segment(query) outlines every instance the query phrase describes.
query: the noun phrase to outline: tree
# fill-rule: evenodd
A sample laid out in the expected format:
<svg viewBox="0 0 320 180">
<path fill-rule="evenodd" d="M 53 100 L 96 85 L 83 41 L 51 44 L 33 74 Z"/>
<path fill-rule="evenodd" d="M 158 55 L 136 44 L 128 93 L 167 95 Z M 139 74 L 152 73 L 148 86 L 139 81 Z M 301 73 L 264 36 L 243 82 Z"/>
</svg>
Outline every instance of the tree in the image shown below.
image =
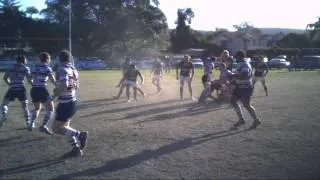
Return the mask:
<svg viewBox="0 0 320 180">
<path fill-rule="evenodd" d="M 176 25 L 177 23 L 176 29 L 172 31 L 170 35 L 170 39 L 172 47 L 173 52 L 180 52 L 181 50 L 189 48 L 193 46 L 195 41 L 195 37 L 189 25 L 191 24 L 192 20 L 194 17 L 194 13 L 191 8 L 187 8 L 185 9 L 178 9 L 177 12 L 177 18 Z"/>
<path fill-rule="evenodd" d="M 124 52 L 131 48 L 126 46 L 132 43 L 126 43 L 138 38 L 144 40 L 156 37 L 162 32 L 167 30 L 167 24 L 165 16 L 158 7 L 151 5 L 151 3 L 157 5 L 159 2 L 155 0 L 152 1 L 148 0 L 81 0 L 72 2 L 72 22 L 73 32 L 72 36 L 73 42 L 74 52 L 80 55 L 86 56 L 98 52 L 103 52 L 108 51 L 114 47 L 121 48 Z M 42 11 L 46 18 L 52 22 L 56 22 L 67 26 L 68 20 L 68 1 L 62 0 L 48 0 L 46 3 L 48 8 Z M 145 41 L 137 41 L 141 43 Z"/>
<path fill-rule="evenodd" d="M 32 6 L 31 7 L 27 7 L 25 12 L 27 15 L 28 13 L 31 18 L 32 18 L 33 14 L 38 14 L 39 12 L 39 11 L 36 7 Z"/>
<path fill-rule="evenodd" d="M 318 17 L 318 21 L 315 22 L 307 25 L 307 32 L 309 32 L 309 36 L 312 41 L 320 41 L 320 17 Z"/>
</svg>

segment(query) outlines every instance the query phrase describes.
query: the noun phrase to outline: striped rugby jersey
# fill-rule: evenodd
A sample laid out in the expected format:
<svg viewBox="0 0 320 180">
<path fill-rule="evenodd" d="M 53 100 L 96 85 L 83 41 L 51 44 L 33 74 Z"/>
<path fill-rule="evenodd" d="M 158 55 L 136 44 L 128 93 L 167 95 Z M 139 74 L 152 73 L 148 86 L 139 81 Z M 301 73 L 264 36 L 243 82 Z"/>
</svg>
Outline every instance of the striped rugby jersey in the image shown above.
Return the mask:
<svg viewBox="0 0 320 180">
<path fill-rule="evenodd" d="M 9 75 L 8 77 L 10 81 L 9 89 L 14 90 L 19 90 L 25 88 L 24 80 L 26 76 L 31 76 L 30 72 L 30 68 L 23 64 L 16 64 L 6 73 L 10 73 L 7 75 Z"/>
<path fill-rule="evenodd" d="M 250 63 L 244 60 L 240 60 L 237 64 L 237 68 L 236 69 L 237 73 L 242 74 L 244 74 L 244 77 L 240 78 L 238 77 L 236 80 L 236 85 L 240 88 L 247 88 L 252 87 L 252 69 Z"/>
<path fill-rule="evenodd" d="M 53 72 L 51 68 L 48 64 L 44 63 L 39 63 L 38 65 L 37 63 L 32 71 L 32 76 L 33 82 L 32 86 L 35 87 L 46 87 L 47 85 L 48 77 L 53 75 Z"/>
<path fill-rule="evenodd" d="M 68 86 L 60 95 L 58 99 L 59 99 L 59 103 L 66 103 L 72 101 L 76 101 L 76 89 L 78 88 L 79 78 L 78 72 L 75 68 L 71 63 L 64 63 L 66 64 L 61 64 L 57 71 L 56 78 L 58 86 L 59 86 L 59 83 L 66 81 L 68 82 Z"/>
</svg>

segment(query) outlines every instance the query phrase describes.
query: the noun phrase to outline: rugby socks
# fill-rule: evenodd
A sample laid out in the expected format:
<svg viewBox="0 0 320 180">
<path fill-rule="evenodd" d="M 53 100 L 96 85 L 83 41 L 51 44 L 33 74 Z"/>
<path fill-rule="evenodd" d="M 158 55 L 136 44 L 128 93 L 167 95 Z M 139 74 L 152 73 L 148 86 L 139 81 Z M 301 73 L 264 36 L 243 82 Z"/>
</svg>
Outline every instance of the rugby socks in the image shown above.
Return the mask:
<svg viewBox="0 0 320 180">
<path fill-rule="evenodd" d="M 46 126 L 47 126 L 49 121 L 51 118 L 53 114 L 53 111 L 46 111 L 43 121 L 43 125 Z"/>
<path fill-rule="evenodd" d="M 79 143 L 78 145 L 77 138 L 74 136 L 70 136 L 70 138 L 69 142 L 73 148 L 79 148 Z"/>
<path fill-rule="evenodd" d="M 39 112 L 40 111 L 35 110 L 33 112 L 32 110 L 31 118 L 31 122 L 36 122 L 34 121 L 38 118 Z"/>
<path fill-rule="evenodd" d="M 31 121 L 30 120 L 30 112 L 29 111 L 27 102 L 23 105 L 22 109 L 23 108 L 25 120 L 27 122 Z"/>
</svg>

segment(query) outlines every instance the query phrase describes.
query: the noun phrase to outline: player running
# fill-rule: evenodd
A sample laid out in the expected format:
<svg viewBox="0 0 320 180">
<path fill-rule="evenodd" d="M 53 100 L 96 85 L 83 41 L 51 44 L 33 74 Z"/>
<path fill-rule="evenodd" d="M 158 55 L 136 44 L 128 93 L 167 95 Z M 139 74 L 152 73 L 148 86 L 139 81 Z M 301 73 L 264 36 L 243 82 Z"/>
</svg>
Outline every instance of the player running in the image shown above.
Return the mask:
<svg viewBox="0 0 320 180">
<path fill-rule="evenodd" d="M 266 95 L 267 97 L 268 95 L 268 90 L 266 85 L 265 78 L 267 75 L 269 71 L 269 69 L 266 63 L 264 63 L 263 58 L 264 57 L 259 57 L 258 60 L 258 62 L 255 67 L 255 70 L 253 78 L 253 88 L 254 88 L 257 81 L 261 81 L 262 84 L 264 88 Z"/>
<path fill-rule="evenodd" d="M 139 76 L 141 80 L 141 84 L 145 83 L 144 82 L 144 79 L 142 75 L 138 69 L 137 70 L 136 65 L 132 64 L 129 67 L 129 69 L 127 71 L 124 75 L 124 76 L 121 80 L 118 86 L 120 86 L 123 82 L 126 86 L 127 103 L 128 102 L 130 102 L 130 93 L 129 91 L 130 87 L 134 87 L 133 88 L 134 99 L 137 100 L 137 91 L 143 95 L 143 97 L 145 97 L 145 93 L 142 90 L 138 85 L 137 77 Z"/>
<path fill-rule="evenodd" d="M 180 80 L 180 98 L 182 101 L 183 97 L 183 93 L 184 83 L 187 82 L 189 90 L 190 97 L 192 100 L 196 100 L 195 99 L 192 95 L 192 90 L 191 83 L 193 79 L 194 75 L 194 67 L 190 59 L 191 59 L 189 55 L 185 55 L 183 60 L 178 63 L 176 67 L 176 76 L 177 80 Z M 179 74 L 179 70 L 180 68 L 180 72 Z M 180 73 L 180 77 L 179 79 L 179 75 Z"/>
<path fill-rule="evenodd" d="M 71 128 L 70 125 L 72 116 L 76 113 L 77 109 L 76 108 L 77 99 L 76 98 L 76 91 L 78 87 L 79 83 L 79 79 L 78 72 L 72 64 L 72 57 L 69 51 L 61 51 L 59 58 L 61 65 L 60 65 L 56 75 L 57 82 L 57 86 L 54 90 L 54 96 L 53 94 L 52 99 L 58 98 L 59 102 L 56 109 L 56 114 L 55 119 L 52 123 L 52 129 L 54 133 L 56 133 L 70 137 L 70 142 L 73 148 L 70 153 L 71 156 L 79 156 L 83 155 L 83 149 L 85 148 L 88 132 L 86 131 L 81 131 Z"/>
<path fill-rule="evenodd" d="M 122 67 L 122 76 L 123 78 L 125 74 L 129 68 L 130 64 L 132 63 L 130 58 L 126 58 L 125 62 L 123 63 L 121 69 Z M 121 85 L 116 87 L 120 87 L 120 89 L 118 95 L 113 98 L 118 99 L 119 99 L 122 94 L 123 90 L 126 86 L 125 82 L 121 80 L 120 80 L 119 84 Z"/>
<path fill-rule="evenodd" d="M 246 56 L 244 51 L 238 51 L 235 56 L 235 57 L 237 61 L 237 65 L 235 77 L 235 84 L 236 86 L 231 98 L 231 103 L 233 106 L 238 116 L 239 120 L 234 126 L 235 127 L 245 124 L 245 123 L 239 101 L 241 101 L 250 114 L 254 120 L 254 121 L 250 128 L 255 128 L 261 124 L 261 123 L 256 114 L 256 112 L 254 108 L 251 104 L 251 96 L 253 91 L 252 82 L 252 70 L 251 66 L 248 62 L 244 60 L 245 56 Z"/>
<path fill-rule="evenodd" d="M 152 67 L 151 74 L 152 79 L 152 83 L 157 87 L 157 92 L 158 94 L 161 90 L 160 81 L 162 77 L 163 72 L 161 62 L 158 58 L 154 63 Z"/>
<path fill-rule="evenodd" d="M 0 121 L 0 128 L 7 119 L 8 109 L 8 107 L 9 103 L 13 101 L 17 98 L 20 102 L 21 104 L 21 108 L 23 109 L 25 121 L 25 127 L 28 127 L 30 123 L 30 115 L 28 107 L 28 102 L 26 94 L 25 84 L 24 82 L 25 76 L 31 85 L 32 81 L 29 67 L 26 66 L 27 62 L 27 61 L 25 56 L 18 56 L 16 60 L 17 63 L 10 69 L 5 73 L 3 79 L 5 83 L 9 86 L 9 88 L 4 97 L 3 100 L 1 107 L 1 113 L 2 117 Z"/>
<path fill-rule="evenodd" d="M 46 108 L 46 112 L 43 121 L 42 125 L 39 127 L 40 131 L 50 135 L 54 134 L 49 130 L 48 125 L 49 121 L 52 117 L 54 108 L 54 104 L 51 98 L 47 89 L 47 84 L 48 78 L 55 85 L 56 85 L 56 81 L 52 70 L 50 66 L 49 65 L 51 60 L 50 55 L 46 52 L 42 52 L 39 56 L 40 63 L 36 64 L 33 70 L 32 71 L 32 81 L 33 81 L 31 90 L 30 94 L 35 108 L 31 115 L 31 122 L 29 127 L 28 127 L 31 132 L 35 126 L 35 122 L 39 115 L 39 113 L 41 109 L 41 104 L 44 104 Z"/>
</svg>

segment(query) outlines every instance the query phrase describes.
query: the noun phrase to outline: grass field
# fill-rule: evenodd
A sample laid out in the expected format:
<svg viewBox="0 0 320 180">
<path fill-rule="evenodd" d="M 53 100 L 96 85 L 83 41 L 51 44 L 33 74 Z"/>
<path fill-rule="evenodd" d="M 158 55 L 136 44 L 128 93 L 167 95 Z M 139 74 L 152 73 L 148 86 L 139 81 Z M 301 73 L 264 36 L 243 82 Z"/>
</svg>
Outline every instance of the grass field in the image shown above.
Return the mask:
<svg viewBox="0 0 320 180">
<path fill-rule="evenodd" d="M 119 80 L 120 71 L 82 71 L 80 75 L 79 103 L 78 111 L 73 120 L 72 126 L 79 129 L 88 130 L 90 134 L 84 156 L 79 158 L 61 159 L 64 153 L 68 152 L 71 148 L 65 137 L 57 135 L 48 136 L 36 130 L 32 132 L 23 129 L 23 116 L 18 102 L 12 103 L 9 108 L 9 119 L 0 130 L 0 179 L 179 179 L 320 179 L 320 171 L 320 73 L 315 71 L 305 72 L 271 71 L 268 78 L 269 96 L 265 97 L 261 85 L 257 84 L 253 98 L 253 103 L 262 121 L 262 125 L 257 130 L 249 130 L 252 120 L 244 110 L 247 124 L 236 130 L 229 129 L 237 120 L 236 114 L 229 104 L 208 101 L 206 105 L 198 105 L 193 101 L 189 100 L 179 101 L 178 81 L 174 80 L 174 74 L 165 76 L 162 82 L 163 90 L 159 96 L 155 95 L 156 88 L 151 84 L 148 72 L 144 72 L 146 79 L 143 89 L 147 92 L 149 97 L 128 103 L 124 97 L 115 101 L 111 98 L 119 91 L 115 87 Z M 193 84 L 196 98 L 200 93 L 202 89 L 199 70 Z M 4 95 L 7 88 L 1 80 L 0 87 L 0 96 Z M 38 127 L 43 115 L 38 120 Z"/>
</svg>

